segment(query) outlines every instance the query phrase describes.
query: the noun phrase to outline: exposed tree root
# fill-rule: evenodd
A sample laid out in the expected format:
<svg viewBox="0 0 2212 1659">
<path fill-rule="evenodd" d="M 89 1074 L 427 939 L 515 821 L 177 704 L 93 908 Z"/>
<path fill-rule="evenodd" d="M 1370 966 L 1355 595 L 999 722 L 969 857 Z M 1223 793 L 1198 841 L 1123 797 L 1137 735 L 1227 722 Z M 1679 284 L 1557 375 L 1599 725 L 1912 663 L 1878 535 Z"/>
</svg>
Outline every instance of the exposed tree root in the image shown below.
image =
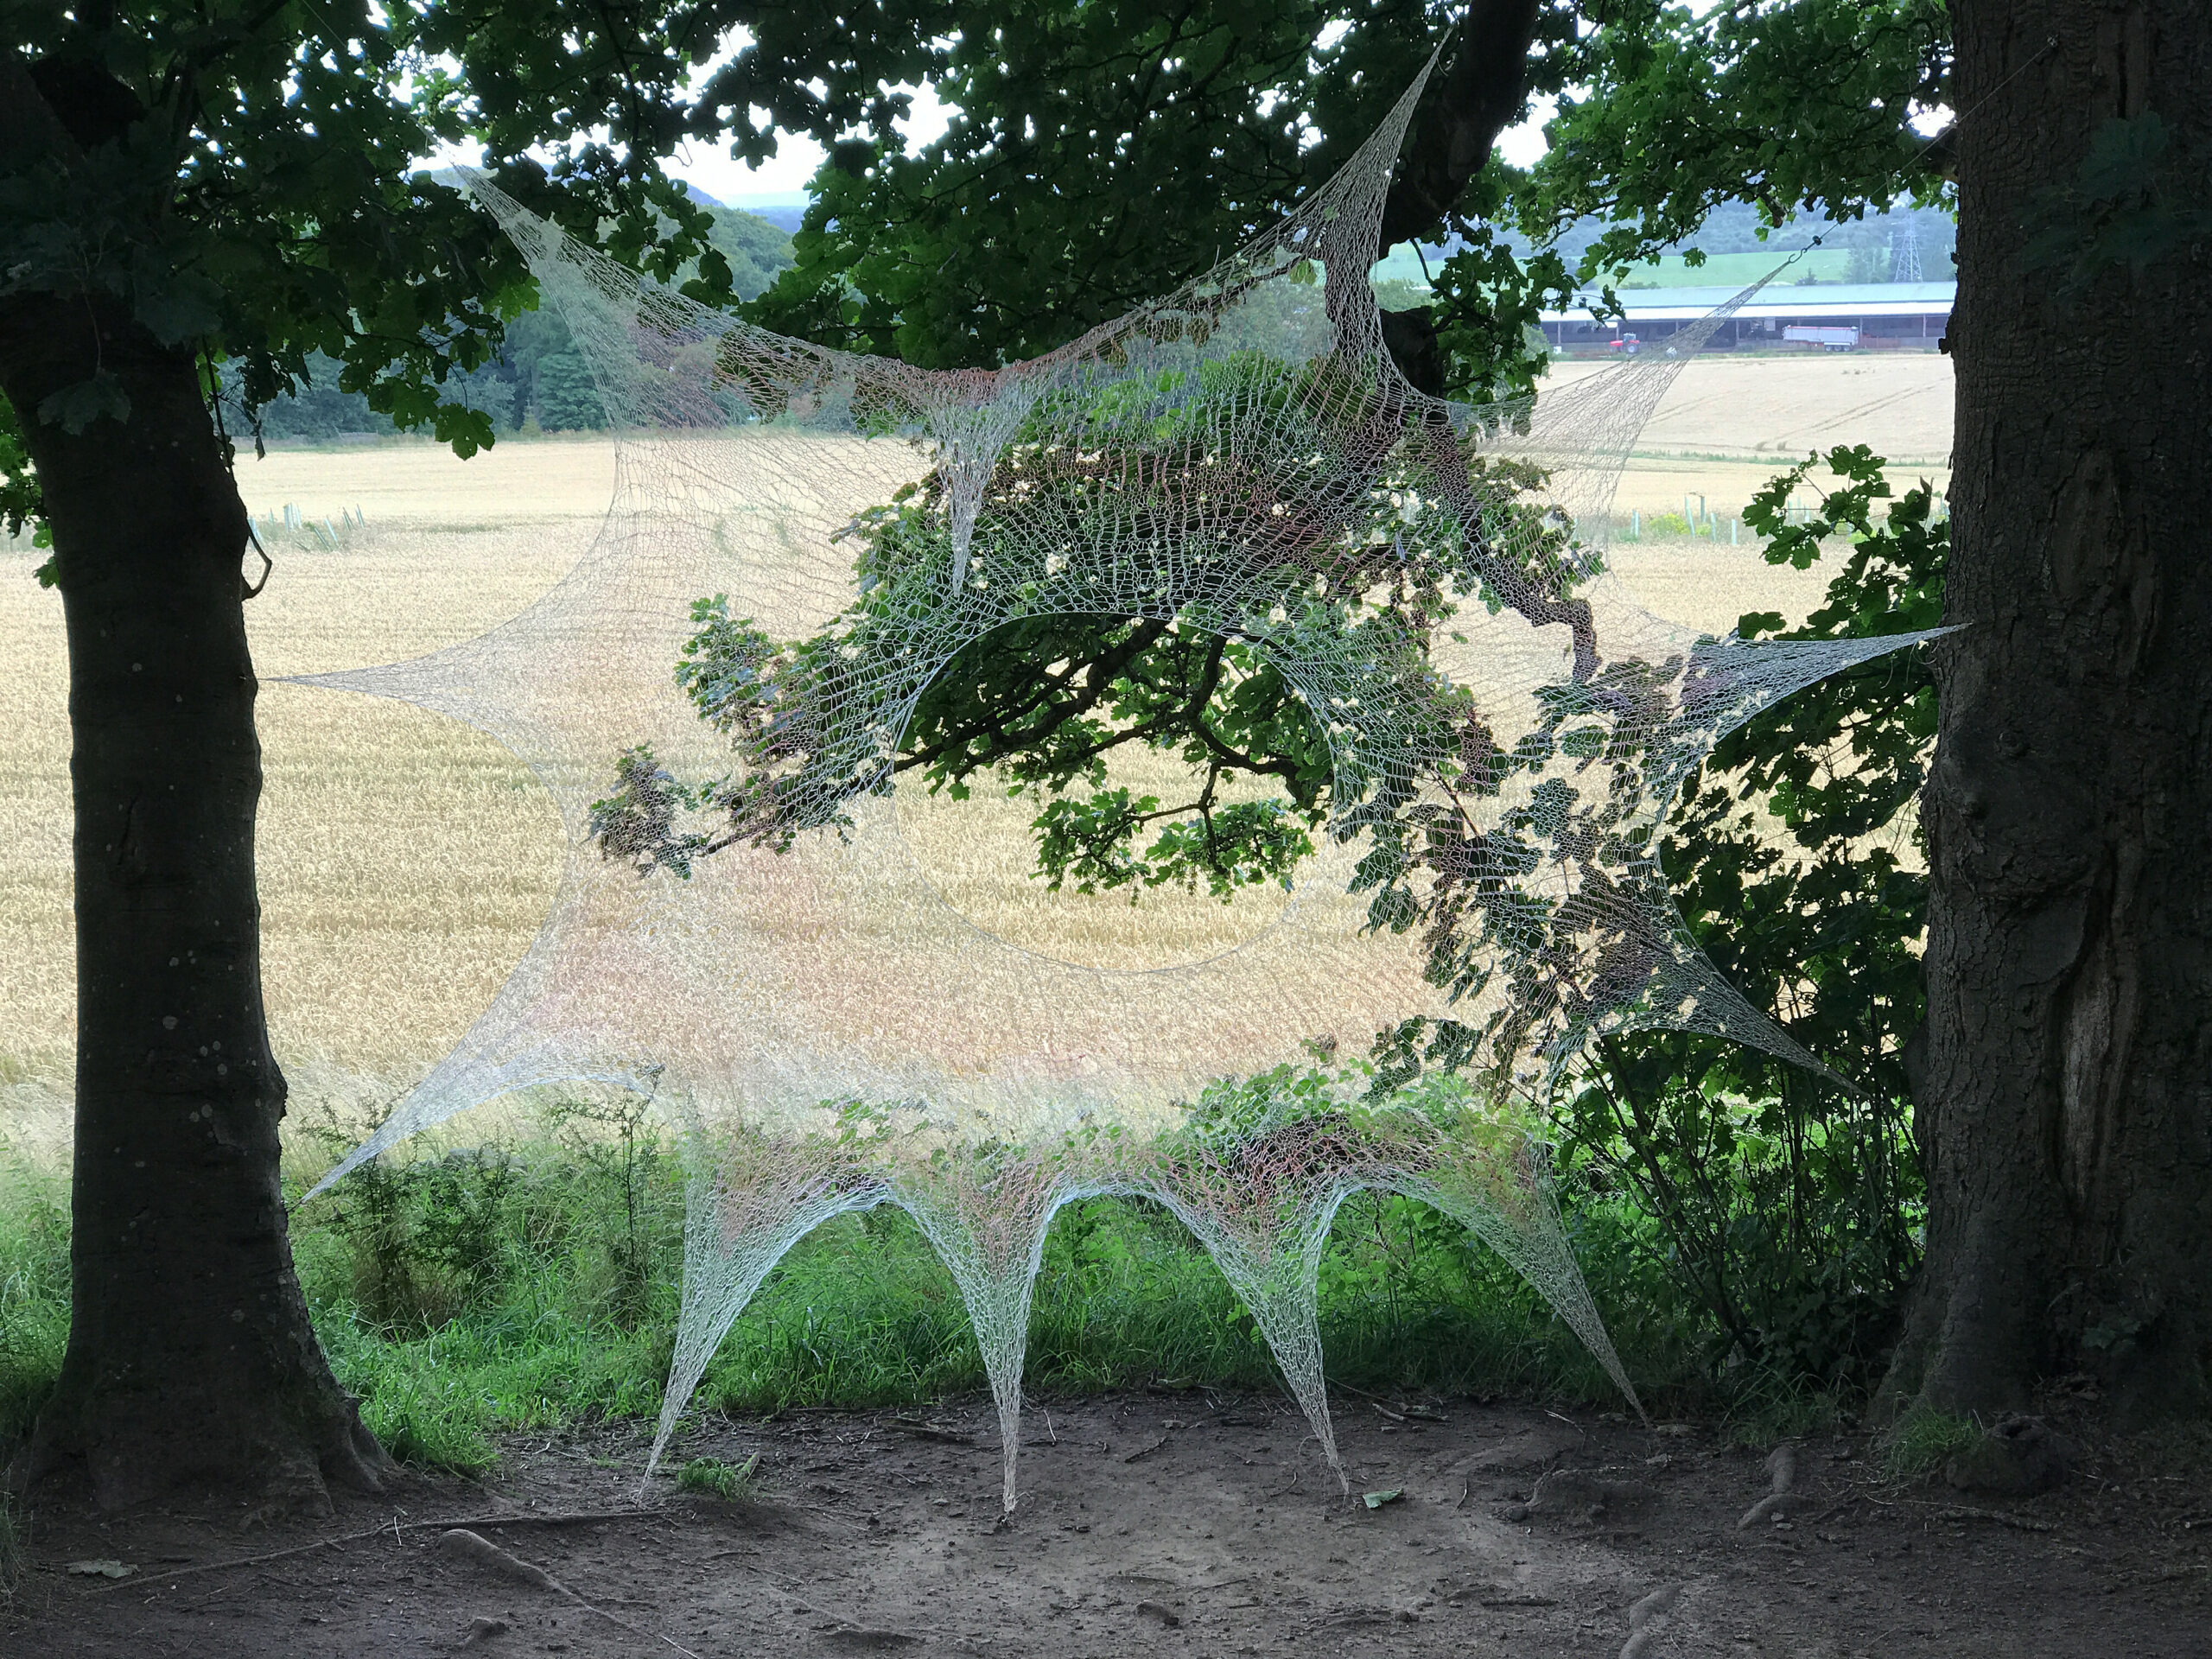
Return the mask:
<svg viewBox="0 0 2212 1659">
<path fill-rule="evenodd" d="M 1792 1496 L 1796 1473 L 1796 1450 L 1794 1444 L 1786 1443 L 1773 1449 L 1764 1463 L 1770 1477 L 1770 1493 L 1749 1509 L 1737 1523 L 1737 1530 L 1743 1530 L 1763 1520 L 1785 1515 L 1794 1502 Z"/>
<path fill-rule="evenodd" d="M 1639 1659 L 1668 1624 L 1668 1616 L 1679 1603 L 1684 1586 L 1679 1584 L 1662 1587 L 1648 1593 L 1631 1606 L 1630 1616 L 1630 1633 L 1619 1655 L 1619 1659 Z"/>
<path fill-rule="evenodd" d="M 645 1640 L 655 1640 L 653 1634 L 598 1606 L 560 1582 L 543 1568 L 514 1555 L 467 1529 L 452 1528 L 440 1534 L 437 1548 L 450 1559 L 472 1563 L 505 1578 L 555 1593 L 582 1610 Z M 658 1639 L 692 1659 L 697 1658 L 663 1633 Z"/>
<path fill-rule="evenodd" d="M 373 1527 L 282 1549 L 217 1561 L 175 1567 L 148 1578 L 165 1584 L 184 1577 L 257 1565 L 384 1535 L 400 1525 L 396 1520 L 381 1522 Z M 626 1510 L 542 1515 L 522 1514 L 458 1517 L 448 1521 L 421 1523 L 418 1530 L 523 1525 L 560 1526 L 646 1516 L 664 1512 L 651 1509 Z M 118 1585 L 97 1586 L 91 1593 L 98 1594 L 118 1587 L 137 1587 Z"/>
</svg>

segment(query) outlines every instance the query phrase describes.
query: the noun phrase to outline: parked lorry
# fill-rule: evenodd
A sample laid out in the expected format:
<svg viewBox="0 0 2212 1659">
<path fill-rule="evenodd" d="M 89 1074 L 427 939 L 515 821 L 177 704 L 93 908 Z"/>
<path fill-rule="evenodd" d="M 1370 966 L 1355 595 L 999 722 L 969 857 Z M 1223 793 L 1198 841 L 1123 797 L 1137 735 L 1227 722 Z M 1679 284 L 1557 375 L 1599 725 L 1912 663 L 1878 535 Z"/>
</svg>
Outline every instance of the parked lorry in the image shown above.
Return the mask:
<svg viewBox="0 0 2212 1659">
<path fill-rule="evenodd" d="M 1828 351 L 1845 351 L 1856 348 L 1859 343 L 1860 329 L 1856 326 L 1823 326 L 1789 324 L 1783 330 L 1784 341 L 1811 344 Z"/>
</svg>

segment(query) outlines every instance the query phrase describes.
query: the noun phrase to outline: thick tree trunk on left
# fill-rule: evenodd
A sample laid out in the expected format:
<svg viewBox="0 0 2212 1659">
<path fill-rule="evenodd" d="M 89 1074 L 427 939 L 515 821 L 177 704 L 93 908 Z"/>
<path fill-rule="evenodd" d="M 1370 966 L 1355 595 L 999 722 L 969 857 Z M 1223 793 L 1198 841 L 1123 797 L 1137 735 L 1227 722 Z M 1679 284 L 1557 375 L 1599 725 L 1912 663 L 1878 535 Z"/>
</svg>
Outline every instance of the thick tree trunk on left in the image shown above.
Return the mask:
<svg viewBox="0 0 2212 1659">
<path fill-rule="evenodd" d="M 253 824 L 262 779 L 240 575 L 246 518 L 204 405 L 192 356 L 162 346 L 108 300 L 32 296 L 0 301 L 0 382 L 36 464 L 54 537 L 70 655 L 79 1039 L 73 1207 L 71 1332 L 60 1383 L 34 1431 L 26 1475 L 81 1466 L 105 1507 L 181 1490 L 229 1487 L 283 1501 L 323 1502 L 327 1479 L 372 1488 L 386 1462 L 320 1351 L 291 1264 L 277 1162 L 286 1086 L 268 1046 L 259 974 Z M 40 407 L 97 370 L 114 377 L 130 408 L 70 434 Z"/>
</svg>

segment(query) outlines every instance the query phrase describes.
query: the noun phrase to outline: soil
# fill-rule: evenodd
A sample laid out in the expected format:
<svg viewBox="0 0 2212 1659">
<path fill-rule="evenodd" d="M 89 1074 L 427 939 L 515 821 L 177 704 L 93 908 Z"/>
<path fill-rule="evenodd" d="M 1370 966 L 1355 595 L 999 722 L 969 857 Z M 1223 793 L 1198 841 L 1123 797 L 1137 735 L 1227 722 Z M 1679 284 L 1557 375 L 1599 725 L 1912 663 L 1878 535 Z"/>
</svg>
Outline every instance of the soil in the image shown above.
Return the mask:
<svg viewBox="0 0 2212 1659">
<path fill-rule="evenodd" d="M 2101 1442 L 2086 1435 L 2066 1485 L 2031 1498 L 1969 1497 L 1938 1482 L 1885 1484 L 1864 1436 L 1796 1441 L 1789 1494 L 1739 1528 L 1773 1486 L 1772 1459 L 1694 1425 L 1637 1426 L 1574 1410 L 1453 1401 L 1387 1418 L 1376 1402 L 1345 1400 L 1338 1421 L 1353 1495 L 1342 1494 L 1299 1417 L 1279 1401 L 1155 1391 L 1031 1410 L 1021 1451 L 1021 1506 L 1001 1524 L 994 1420 L 980 1401 L 929 1413 L 798 1413 L 759 1424 L 704 1421 L 685 1436 L 684 1456 L 760 1460 L 753 1495 L 729 1500 L 681 1490 L 664 1475 L 639 1504 L 643 1446 L 632 1426 L 509 1444 L 500 1474 L 486 1484 L 423 1479 L 316 1521 L 165 1510 L 107 1520 L 48 1501 L 30 1516 L 29 1573 L 0 1619 L 0 1650 L 21 1659 L 52 1655 L 387 1656 L 420 1653 L 746 1656 L 893 1650 L 1007 1656 L 1473 1655 L 1850 1659 L 1857 1656 L 2198 1656 L 2212 1652 L 2212 1504 L 2202 1445 Z M 440 1542 L 457 1521 L 497 1548 Z M 73 1561 L 129 1569 L 119 1580 L 72 1567 Z"/>
</svg>

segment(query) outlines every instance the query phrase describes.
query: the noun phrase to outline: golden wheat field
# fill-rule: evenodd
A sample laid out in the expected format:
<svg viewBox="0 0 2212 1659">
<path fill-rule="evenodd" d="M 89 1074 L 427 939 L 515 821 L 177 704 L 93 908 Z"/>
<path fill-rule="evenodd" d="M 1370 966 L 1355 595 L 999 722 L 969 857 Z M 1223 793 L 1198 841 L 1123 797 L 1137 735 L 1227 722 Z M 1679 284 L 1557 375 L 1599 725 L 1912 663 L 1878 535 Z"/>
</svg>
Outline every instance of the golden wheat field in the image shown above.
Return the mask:
<svg viewBox="0 0 2212 1659">
<path fill-rule="evenodd" d="M 358 508 L 367 520 L 334 551 L 284 537 L 266 591 L 248 607 L 266 766 L 259 845 L 265 983 L 274 1039 L 303 1116 L 373 1117 L 455 1040 L 488 1002 L 536 933 L 558 877 L 562 830 L 549 798 L 523 766 L 492 741 L 450 720 L 397 702 L 282 683 L 285 677 L 401 659 L 467 639 L 528 606 L 590 547 L 613 493 L 614 451 L 606 441 L 508 442 L 464 463 L 430 444 L 400 442 L 274 454 L 239 464 L 240 489 L 257 518 L 295 502 L 313 523 Z M 31 580 L 38 555 L 0 544 L 0 1139 L 41 1161 L 62 1155 L 73 1037 L 66 660 L 59 601 Z M 1679 511 L 1687 493 L 1725 521 L 1786 461 L 1835 442 L 1864 442 L 1907 461 L 1895 478 L 1942 477 L 1951 409 L 1948 359 L 1904 356 L 1700 360 L 1687 365 L 1639 442 L 1616 493 L 1617 513 Z M 1028 878 L 1020 803 L 968 804 L 901 801 L 903 827 L 918 860 L 963 914 L 1028 949 L 1109 967 L 1205 956 L 1252 936 L 1283 900 L 1252 893 L 1228 910 L 1206 899 L 1050 897 Z M 1826 575 L 1769 569 L 1747 541 L 1738 548 L 1675 538 L 1615 545 L 1613 569 L 1653 610 L 1718 631 L 1750 609 L 1801 615 L 1819 600 Z M 1177 780 L 1135 776 L 1165 796 Z"/>
</svg>

